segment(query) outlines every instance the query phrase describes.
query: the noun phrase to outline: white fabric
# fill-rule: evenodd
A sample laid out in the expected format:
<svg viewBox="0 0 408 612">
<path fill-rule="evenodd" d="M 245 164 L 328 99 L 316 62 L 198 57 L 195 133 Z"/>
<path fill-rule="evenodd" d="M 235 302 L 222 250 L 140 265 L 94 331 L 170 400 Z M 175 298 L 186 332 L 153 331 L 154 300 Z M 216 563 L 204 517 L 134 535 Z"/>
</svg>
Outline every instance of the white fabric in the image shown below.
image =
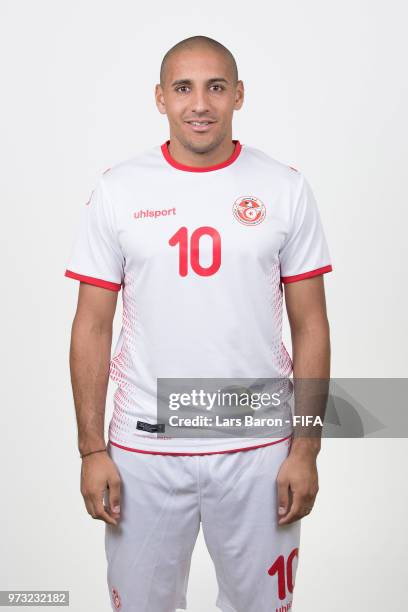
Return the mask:
<svg viewBox="0 0 408 612">
<path fill-rule="evenodd" d="M 224 612 L 267 612 L 292 609 L 293 590 L 299 555 L 301 521 L 283 526 L 278 526 L 276 479 L 280 466 L 289 453 L 289 440 L 254 450 L 198 456 L 175 456 L 148 454 L 126 451 L 109 444 L 108 451 L 121 476 L 121 517 L 117 526 L 105 525 L 105 547 L 108 566 L 107 579 L 112 608 L 121 612 L 173 612 L 178 608 L 187 609 L 187 587 L 192 553 L 201 524 L 206 544 L 214 564 L 219 588 L 216 605 Z M 268 572 L 274 566 L 280 570 Z"/>
<path fill-rule="evenodd" d="M 271 438 L 178 438 L 135 429 L 138 421 L 157 423 L 156 378 L 266 378 L 289 377 L 292 371 L 292 362 L 282 342 L 282 282 L 293 282 L 297 275 L 311 275 L 330 271 L 330 258 L 318 211 L 310 186 L 301 173 L 275 160 L 256 148 L 243 145 L 239 155 L 225 167 L 202 172 L 187 171 L 170 164 L 159 145 L 117 165 L 100 176 L 89 203 L 84 207 L 76 239 L 67 264 L 66 275 L 114 290 L 123 289 L 123 325 L 110 363 L 110 377 L 118 384 L 114 399 L 114 412 L 109 427 L 109 439 L 126 447 L 158 452 L 215 452 L 271 443 Z M 220 256 L 219 267 L 208 274 L 214 251 Z M 285 425 L 274 435 L 284 437 L 292 432 L 291 425 Z M 183 231 L 187 235 L 186 247 L 179 248 Z M 198 240 L 193 239 L 195 230 L 207 232 Z M 187 261 L 185 276 L 180 263 L 185 257 Z"/>
</svg>

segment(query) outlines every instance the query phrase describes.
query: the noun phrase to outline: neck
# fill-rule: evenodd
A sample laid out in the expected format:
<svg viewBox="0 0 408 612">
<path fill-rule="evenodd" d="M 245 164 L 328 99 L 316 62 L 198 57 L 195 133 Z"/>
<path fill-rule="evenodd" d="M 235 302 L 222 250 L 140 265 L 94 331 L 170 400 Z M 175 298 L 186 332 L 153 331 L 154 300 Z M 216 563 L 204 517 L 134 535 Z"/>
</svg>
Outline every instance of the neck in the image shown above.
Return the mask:
<svg viewBox="0 0 408 612">
<path fill-rule="evenodd" d="M 219 145 L 207 152 L 197 153 L 186 147 L 174 136 L 170 133 L 170 142 L 168 146 L 168 150 L 172 158 L 179 163 L 187 166 L 204 167 L 211 166 L 222 163 L 231 157 L 235 148 L 235 144 L 232 140 L 232 135 L 230 135 L 223 140 Z"/>
</svg>

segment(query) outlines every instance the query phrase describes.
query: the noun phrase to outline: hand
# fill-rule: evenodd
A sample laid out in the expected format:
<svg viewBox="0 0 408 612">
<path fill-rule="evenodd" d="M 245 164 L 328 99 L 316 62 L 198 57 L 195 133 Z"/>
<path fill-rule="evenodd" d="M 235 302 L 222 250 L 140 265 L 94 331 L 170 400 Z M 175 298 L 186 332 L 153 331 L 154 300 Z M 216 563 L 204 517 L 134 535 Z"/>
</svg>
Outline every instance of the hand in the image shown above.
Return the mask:
<svg viewBox="0 0 408 612">
<path fill-rule="evenodd" d="M 102 520 L 111 525 L 117 525 L 117 521 L 120 517 L 120 493 L 121 479 L 116 465 L 106 452 L 92 454 L 82 459 L 81 478 L 81 493 L 83 496 L 88 513 L 94 518 Z M 109 501 L 109 506 L 105 507 L 103 503 L 104 495 L 106 489 L 108 489 Z"/>
<path fill-rule="evenodd" d="M 316 457 L 313 453 L 307 452 L 296 452 L 292 450 L 281 466 L 277 476 L 278 498 L 278 516 L 281 516 L 277 524 L 282 525 L 289 524 L 298 520 L 311 512 L 318 490 L 318 475 L 316 463 Z"/>
</svg>

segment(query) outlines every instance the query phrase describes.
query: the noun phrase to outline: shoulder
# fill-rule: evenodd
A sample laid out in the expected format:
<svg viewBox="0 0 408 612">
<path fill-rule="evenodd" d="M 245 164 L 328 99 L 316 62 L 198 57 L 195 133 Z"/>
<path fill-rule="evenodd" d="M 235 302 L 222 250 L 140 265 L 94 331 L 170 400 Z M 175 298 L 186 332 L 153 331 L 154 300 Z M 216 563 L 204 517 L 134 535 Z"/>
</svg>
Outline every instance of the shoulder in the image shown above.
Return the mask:
<svg viewBox="0 0 408 612">
<path fill-rule="evenodd" d="M 280 161 L 260 149 L 244 144 L 243 149 L 246 161 L 251 165 L 256 166 L 281 178 L 290 182 L 298 183 L 302 173 L 292 165 Z"/>
<path fill-rule="evenodd" d="M 287 195 L 290 200 L 296 200 L 301 192 L 305 180 L 302 172 L 292 165 L 278 160 L 267 153 L 255 147 L 245 145 L 243 148 L 245 166 L 252 175 L 258 175 L 261 180 L 266 181 L 268 185 L 273 185 L 275 190 Z"/>
<path fill-rule="evenodd" d="M 124 183 L 128 180 L 134 179 L 140 174 L 144 174 L 157 166 L 157 162 L 160 158 L 160 148 L 156 146 L 144 150 L 131 157 L 125 159 L 116 163 L 112 164 L 100 173 L 99 177 L 99 181 L 105 185 L 108 189 Z"/>
<path fill-rule="evenodd" d="M 278 160 L 261 150 L 253 147 L 246 147 L 246 154 L 251 176 L 259 174 L 261 183 L 265 184 L 281 197 L 288 215 L 292 220 L 298 215 L 304 215 L 306 210 L 311 212 L 315 201 L 311 188 L 304 174 L 298 169 L 290 164 L 284 163 Z"/>
</svg>

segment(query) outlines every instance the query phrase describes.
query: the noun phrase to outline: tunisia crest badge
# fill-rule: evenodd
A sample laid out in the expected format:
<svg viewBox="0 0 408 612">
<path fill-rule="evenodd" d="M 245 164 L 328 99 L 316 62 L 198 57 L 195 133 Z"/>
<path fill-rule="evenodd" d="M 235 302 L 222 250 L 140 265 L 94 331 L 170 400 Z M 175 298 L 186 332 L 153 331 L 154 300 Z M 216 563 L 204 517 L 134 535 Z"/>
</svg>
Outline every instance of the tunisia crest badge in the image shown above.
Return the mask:
<svg viewBox="0 0 408 612">
<path fill-rule="evenodd" d="M 246 197 L 240 197 L 234 202 L 233 209 L 234 217 L 240 222 L 246 225 L 254 225 L 258 224 L 264 220 L 266 213 L 265 205 L 263 203 L 259 198 L 250 196 Z"/>
</svg>

